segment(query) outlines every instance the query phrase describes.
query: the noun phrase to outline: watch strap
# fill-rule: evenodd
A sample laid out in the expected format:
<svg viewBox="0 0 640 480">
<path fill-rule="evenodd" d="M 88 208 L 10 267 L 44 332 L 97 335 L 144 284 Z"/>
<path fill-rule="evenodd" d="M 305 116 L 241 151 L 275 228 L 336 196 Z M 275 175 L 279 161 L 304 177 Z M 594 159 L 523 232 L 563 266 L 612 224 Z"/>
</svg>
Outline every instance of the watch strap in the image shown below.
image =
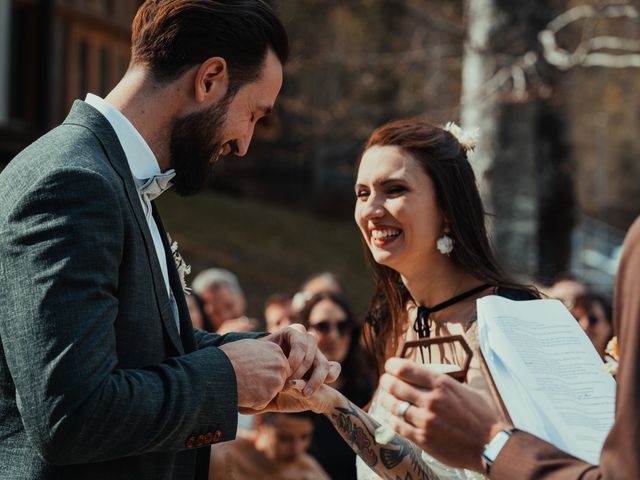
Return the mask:
<svg viewBox="0 0 640 480">
<path fill-rule="evenodd" d="M 500 431 L 491 439 L 489 443 L 485 445 L 482 455 L 482 458 L 486 473 L 488 474 L 491 467 L 498 455 L 513 433 L 514 429 L 505 429 Z"/>
</svg>

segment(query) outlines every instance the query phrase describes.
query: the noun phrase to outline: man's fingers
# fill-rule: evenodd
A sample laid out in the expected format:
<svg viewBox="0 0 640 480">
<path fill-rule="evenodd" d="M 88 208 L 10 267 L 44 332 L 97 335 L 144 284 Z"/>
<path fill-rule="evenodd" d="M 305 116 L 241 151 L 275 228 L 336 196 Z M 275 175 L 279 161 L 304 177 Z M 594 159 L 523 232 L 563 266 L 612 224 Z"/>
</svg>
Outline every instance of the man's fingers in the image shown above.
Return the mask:
<svg viewBox="0 0 640 480">
<path fill-rule="evenodd" d="M 317 349 L 317 338 L 309 334 L 305 333 L 304 335 L 306 340 L 306 351 L 302 361 L 294 370 L 293 366 L 292 369 L 293 373 L 291 378 L 303 378 L 307 372 L 313 364 L 316 355 Z"/>
<path fill-rule="evenodd" d="M 297 329 L 289 329 L 286 333 L 286 339 L 289 347 L 288 360 L 291 372 L 297 375 L 299 369 L 303 363 L 308 353 L 308 343 L 310 335 L 297 331 Z"/>
<path fill-rule="evenodd" d="M 405 404 L 406 400 L 401 400 L 383 390 L 380 395 L 380 402 L 382 406 L 394 416 L 415 427 L 416 427 L 422 424 L 427 413 L 423 408 L 410 401 L 408 409 Z M 400 416 L 402 409 L 404 409 L 404 414 Z"/>
<path fill-rule="evenodd" d="M 326 378 L 329 373 L 329 363 L 324 355 L 318 350 L 315 355 L 315 359 L 313 363 L 311 375 L 307 382 L 307 384 L 303 391 L 305 396 L 310 396 L 324 383 Z"/>
<path fill-rule="evenodd" d="M 419 445 L 420 445 L 420 440 L 423 440 L 422 436 L 417 428 L 412 425 L 401 418 L 395 416 L 391 416 L 386 420 L 396 433 L 410 440 Z"/>
<path fill-rule="evenodd" d="M 289 326 L 288 328 L 297 330 L 298 331 L 301 333 L 306 334 L 307 332 L 306 328 L 302 324 L 298 323 L 294 323 L 290 325 Z"/>
<path fill-rule="evenodd" d="M 432 389 L 437 378 L 443 374 L 431 371 L 409 360 L 394 357 L 387 360 L 385 364 L 385 371 L 390 374 L 416 386 L 430 390 Z"/>
<path fill-rule="evenodd" d="M 324 383 L 328 383 L 328 384 L 332 383 L 337 380 L 341 372 L 341 366 L 339 362 L 331 361 L 329 361 L 329 371 L 328 375 L 327 375 Z"/>
<path fill-rule="evenodd" d="M 407 401 L 413 404 L 417 404 L 421 395 L 424 394 L 425 390 L 418 388 L 403 381 L 385 372 L 381 378 L 380 385 L 384 390 L 398 399 L 398 402 Z"/>
</svg>

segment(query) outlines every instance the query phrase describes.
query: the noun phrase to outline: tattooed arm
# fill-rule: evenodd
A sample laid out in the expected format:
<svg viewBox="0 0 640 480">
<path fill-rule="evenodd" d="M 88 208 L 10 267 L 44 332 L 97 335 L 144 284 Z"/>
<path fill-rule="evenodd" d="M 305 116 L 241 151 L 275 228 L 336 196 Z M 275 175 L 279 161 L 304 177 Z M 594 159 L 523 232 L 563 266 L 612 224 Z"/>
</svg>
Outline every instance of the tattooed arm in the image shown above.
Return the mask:
<svg viewBox="0 0 640 480">
<path fill-rule="evenodd" d="M 375 431 L 380 425 L 376 420 L 353 404 L 341 393 L 325 384 L 320 387 L 313 396 L 305 397 L 300 391 L 304 383 L 296 379 L 296 386 L 286 388 L 275 397 L 266 408 L 260 411 L 243 410 L 243 413 L 261 413 L 269 411 L 290 412 L 309 410 L 325 415 L 348 444 L 376 474 L 386 480 L 436 480 L 440 478 L 422 460 L 421 450 L 403 436 L 395 435 L 387 444 L 377 444 L 375 438 Z"/>
<path fill-rule="evenodd" d="M 398 435 L 394 436 L 390 443 L 384 444 L 377 444 L 375 437 L 375 431 L 380 425 L 377 421 L 349 401 L 342 395 L 336 391 L 335 402 L 332 410 L 325 413 L 341 436 L 372 470 L 385 480 L 433 480 L 439 477 L 422 461 L 421 450 L 408 440 Z"/>
</svg>

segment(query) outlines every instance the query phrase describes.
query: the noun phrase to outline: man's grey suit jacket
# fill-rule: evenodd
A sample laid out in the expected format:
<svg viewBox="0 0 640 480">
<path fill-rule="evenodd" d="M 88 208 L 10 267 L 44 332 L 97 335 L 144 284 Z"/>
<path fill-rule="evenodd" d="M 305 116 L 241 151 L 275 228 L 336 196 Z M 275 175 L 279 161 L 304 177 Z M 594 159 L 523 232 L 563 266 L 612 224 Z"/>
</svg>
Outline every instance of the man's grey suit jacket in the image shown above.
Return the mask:
<svg viewBox="0 0 640 480">
<path fill-rule="evenodd" d="M 227 356 L 215 346 L 242 338 L 255 338 L 256 334 L 216 336 L 192 329 L 171 253 L 167 253 L 170 282 L 179 306 L 181 335 L 176 327 L 159 263 L 126 158 L 112 127 L 100 113 L 85 103 L 77 100 L 64 123 L 48 133 L 15 157 L 0 175 L 0 435 L 0 477 L 13 480 L 30 479 L 205 479 L 210 449 L 196 447 L 234 438 L 237 419 L 237 395 L 235 374 Z M 162 237 L 165 232 L 156 213 Z"/>
</svg>

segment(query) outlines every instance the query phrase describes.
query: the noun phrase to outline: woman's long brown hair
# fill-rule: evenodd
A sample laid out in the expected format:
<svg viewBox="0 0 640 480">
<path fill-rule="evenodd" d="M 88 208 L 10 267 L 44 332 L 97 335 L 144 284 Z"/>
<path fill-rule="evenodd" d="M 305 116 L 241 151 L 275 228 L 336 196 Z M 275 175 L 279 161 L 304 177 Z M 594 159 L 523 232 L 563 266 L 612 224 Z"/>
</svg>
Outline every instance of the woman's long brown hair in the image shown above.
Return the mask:
<svg viewBox="0 0 640 480">
<path fill-rule="evenodd" d="M 375 130 L 367 141 L 363 152 L 374 146 L 396 146 L 401 148 L 415 159 L 434 184 L 437 201 L 450 229 L 449 236 L 454 240 L 454 250 L 449 257 L 467 272 L 476 278 L 497 287 L 510 288 L 527 291 L 534 296 L 539 296 L 535 288 L 517 283 L 502 270 L 491 247 L 485 224 L 485 214 L 473 170 L 467 158 L 467 152 L 450 132 L 419 120 L 398 120 L 385 125 Z M 398 272 L 375 261 L 367 245 L 363 240 L 366 259 L 373 271 L 375 283 L 375 290 L 367 316 L 363 334 L 366 345 L 376 360 L 379 373 L 383 370 L 384 362 L 397 351 L 399 339 L 405 333 L 399 329 L 404 323 L 407 305 L 412 299 L 403 284 Z M 360 160 L 355 168 L 359 168 Z"/>
</svg>

